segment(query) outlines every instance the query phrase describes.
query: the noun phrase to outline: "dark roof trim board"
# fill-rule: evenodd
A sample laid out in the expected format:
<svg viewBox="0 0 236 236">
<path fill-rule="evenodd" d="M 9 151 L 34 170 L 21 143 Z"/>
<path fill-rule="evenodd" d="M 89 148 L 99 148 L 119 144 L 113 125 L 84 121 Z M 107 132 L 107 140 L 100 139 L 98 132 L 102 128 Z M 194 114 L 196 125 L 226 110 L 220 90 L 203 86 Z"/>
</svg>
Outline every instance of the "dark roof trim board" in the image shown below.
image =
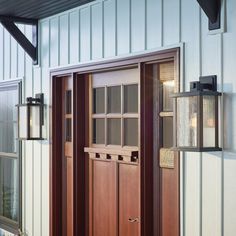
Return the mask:
<svg viewBox="0 0 236 236">
<path fill-rule="evenodd" d="M 221 7 L 221 0 L 197 0 L 200 6 L 207 16 L 209 20 L 209 30 L 212 30 L 219 29 L 221 25 L 220 23 Z"/>
<path fill-rule="evenodd" d="M 0 0 L 0 21 L 3 26 L 11 35 L 22 47 L 26 52 L 32 59 L 34 64 L 38 64 L 38 20 L 44 18 L 57 14 L 90 2 L 95 0 L 40 0 L 36 1 L 32 0 L 25 1 L 27 0 Z M 16 25 L 16 23 L 20 23 L 32 25 L 33 42 L 31 43 L 27 38 L 20 30 Z"/>
<path fill-rule="evenodd" d="M 15 17 L 22 18 L 39 20 L 71 9 L 85 4 L 93 1 L 95 0 L 36 0 L 4 0 L 0 0 L 0 15 L 2 16 Z"/>
</svg>

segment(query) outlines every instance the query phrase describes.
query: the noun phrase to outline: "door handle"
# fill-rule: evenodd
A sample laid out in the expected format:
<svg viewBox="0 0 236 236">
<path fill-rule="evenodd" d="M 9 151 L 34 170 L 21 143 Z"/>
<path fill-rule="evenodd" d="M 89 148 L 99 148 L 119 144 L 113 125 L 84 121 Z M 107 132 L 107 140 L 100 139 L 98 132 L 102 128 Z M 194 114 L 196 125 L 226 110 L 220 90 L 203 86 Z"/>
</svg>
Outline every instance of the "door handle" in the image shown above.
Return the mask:
<svg viewBox="0 0 236 236">
<path fill-rule="evenodd" d="M 134 223 L 139 222 L 139 218 L 130 218 L 128 219 L 129 223 Z"/>
</svg>

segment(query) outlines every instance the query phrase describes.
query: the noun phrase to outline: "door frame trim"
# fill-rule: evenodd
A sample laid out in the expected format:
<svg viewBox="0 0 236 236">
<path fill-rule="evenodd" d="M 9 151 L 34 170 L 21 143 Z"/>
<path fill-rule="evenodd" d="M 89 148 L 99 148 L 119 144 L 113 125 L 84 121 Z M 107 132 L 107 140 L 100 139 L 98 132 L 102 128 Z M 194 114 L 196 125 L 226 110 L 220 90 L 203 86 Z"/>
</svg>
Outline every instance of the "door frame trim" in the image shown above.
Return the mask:
<svg viewBox="0 0 236 236">
<path fill-rule="evenodd" d="M 60 129 L 61 122 L 58 122 L 57 116 L 60 112 L 56 108 L 60 106 L 58 96 L 60 97 L 57 92 L 59 84 L 54 82 L 59 78 L 66 76 L 72 76 L 74 80 L 78 80 L 80 76 L 85 79 L 86 75 L 84 77 L 83 74 L 94 72 L 112 70 L 120 68 L 129 67 L 133 65 L 142 65 L 143 63 L 158 62 L 171 59 L 174 60 L 176 76 L 180 83 L 180 47 L 175 47 L 175 48 L 132 56 L 97 62 L 80 64 L 75 66 L 71 66 L 66 68 L 58 68 L 50 70 L 50 105 L 49 118 L 50 128 L 49 132 L 50 154 L 50 212 L 50 236 L 57 236 L 60 231 L 60 225 L 62 224 L 60 211 L 61 197 L 61 193 L 60 178 L 58 182 L 58 176 L 61 170 L 61 165 L 58 161 L 61 154 L 56 145 L 59 141 L 61 139 L 55 131 Z M 148 195 L 153 195 L 153 189 L 150 184 L 146 184 L 151 179 L 153 169 L 151 172 L 153 161 L 147 161 L 149 159 L 144 157 L 148 154 L 146 144 L 142 140 L 148 136 L 144 128 L 144 122 L 141 122 L 141 148 L 141 154 L 142 158 L 141 163 L 141 215 L 142 222 L 141 233 L 142 236 L 149 235 L 153 235 L 153 216 L 151 213 L 153 209 L 153 201 L 146 199 Z M 179 188 L 178 198 L 179 206 L 179 216 L 178 220 L 180 229 L 180 185 Z M 142 118 L 142 111 L 149 109 L 145 104 L 141 102 L 141 120 Z M 87 203 L 85 203 L 82 212 L 87 222 L 88 216 L 85 209 Z M 86 236 L 88 232 L 88 221 L 83 227 L 85 226 Z M 83 187 L 84 193 L 88 190 L 85 185 Z M 141 73 L 141 85 L 143 80 L 143 76 Z M 84 200 L 83 196 L 80 201 Z M 178 83 L 177 87 L 180 87 Z M 141 91 L 141 97 L 142 95 L 142 89 Z"/>
</svg>

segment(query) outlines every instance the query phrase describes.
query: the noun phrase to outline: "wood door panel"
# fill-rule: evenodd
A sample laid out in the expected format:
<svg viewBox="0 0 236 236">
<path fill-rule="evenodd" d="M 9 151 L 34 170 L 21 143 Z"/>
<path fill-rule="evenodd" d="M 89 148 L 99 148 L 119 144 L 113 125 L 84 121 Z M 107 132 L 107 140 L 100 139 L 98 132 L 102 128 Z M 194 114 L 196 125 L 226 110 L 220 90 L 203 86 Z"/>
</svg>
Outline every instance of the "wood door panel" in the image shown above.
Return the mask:
<svg viewBox="0 0 236 236">
<path fill-rule="evenodd" d="M 139 166 L 123 164 L 120 164 L 119 167 L 119 236 L 139 236 L 140 234 L 140 191 Z M 130 222 L 129 219 L 138 219 L 138 222 Z"/>
<path fill-rule="evenodd" d="M 67 184 L 66 186 L 67 190 L 66 199 L 67 205 L 66 203 L 67 213 L 67 235 L 73 235 L 73 224 L 70 223 L 73 222 L 73 161 L 71 157 L 66 157 L 66 167 L 67 176 L 66 180 Z"/>
<path fill-rule="evenodd" d="M 174 236 L 179 235 L 179 196 L 178 192 L 179 186 L 179 181 L 178 160 L 178 155 L 175 155 L 175 169 L 162 169 L 162 219 L 161 217 L 162 225 L 162 236 Z"/>
<path fill-rule="evenodd" d="M 93 231 L 91 236 L 116 236 L 117 234 L 117 188 L 116 190 L 117 182 L 117 166 L 115 162 L 92 161 L 93 166 L 92 171 L 92 185 L 93 213 L 92 211 L 93 217 Z"/>
</svg>

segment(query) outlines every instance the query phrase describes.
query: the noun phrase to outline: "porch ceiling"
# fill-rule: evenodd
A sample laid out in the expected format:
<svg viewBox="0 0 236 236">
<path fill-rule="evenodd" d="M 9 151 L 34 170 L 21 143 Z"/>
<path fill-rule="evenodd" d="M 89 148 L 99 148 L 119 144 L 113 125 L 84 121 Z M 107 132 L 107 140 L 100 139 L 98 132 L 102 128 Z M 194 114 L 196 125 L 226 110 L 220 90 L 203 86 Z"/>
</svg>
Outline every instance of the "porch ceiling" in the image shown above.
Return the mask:
<svg viewBox="0 0 236 236">
<path fill-rule="evenodd" d="M 7 16 L 24 18 L 33 19 L 40 19 L 71 9 L 87 3 L 95 0 L 16 0 L 0 0 L 0 16 Z"/>
</svg>

